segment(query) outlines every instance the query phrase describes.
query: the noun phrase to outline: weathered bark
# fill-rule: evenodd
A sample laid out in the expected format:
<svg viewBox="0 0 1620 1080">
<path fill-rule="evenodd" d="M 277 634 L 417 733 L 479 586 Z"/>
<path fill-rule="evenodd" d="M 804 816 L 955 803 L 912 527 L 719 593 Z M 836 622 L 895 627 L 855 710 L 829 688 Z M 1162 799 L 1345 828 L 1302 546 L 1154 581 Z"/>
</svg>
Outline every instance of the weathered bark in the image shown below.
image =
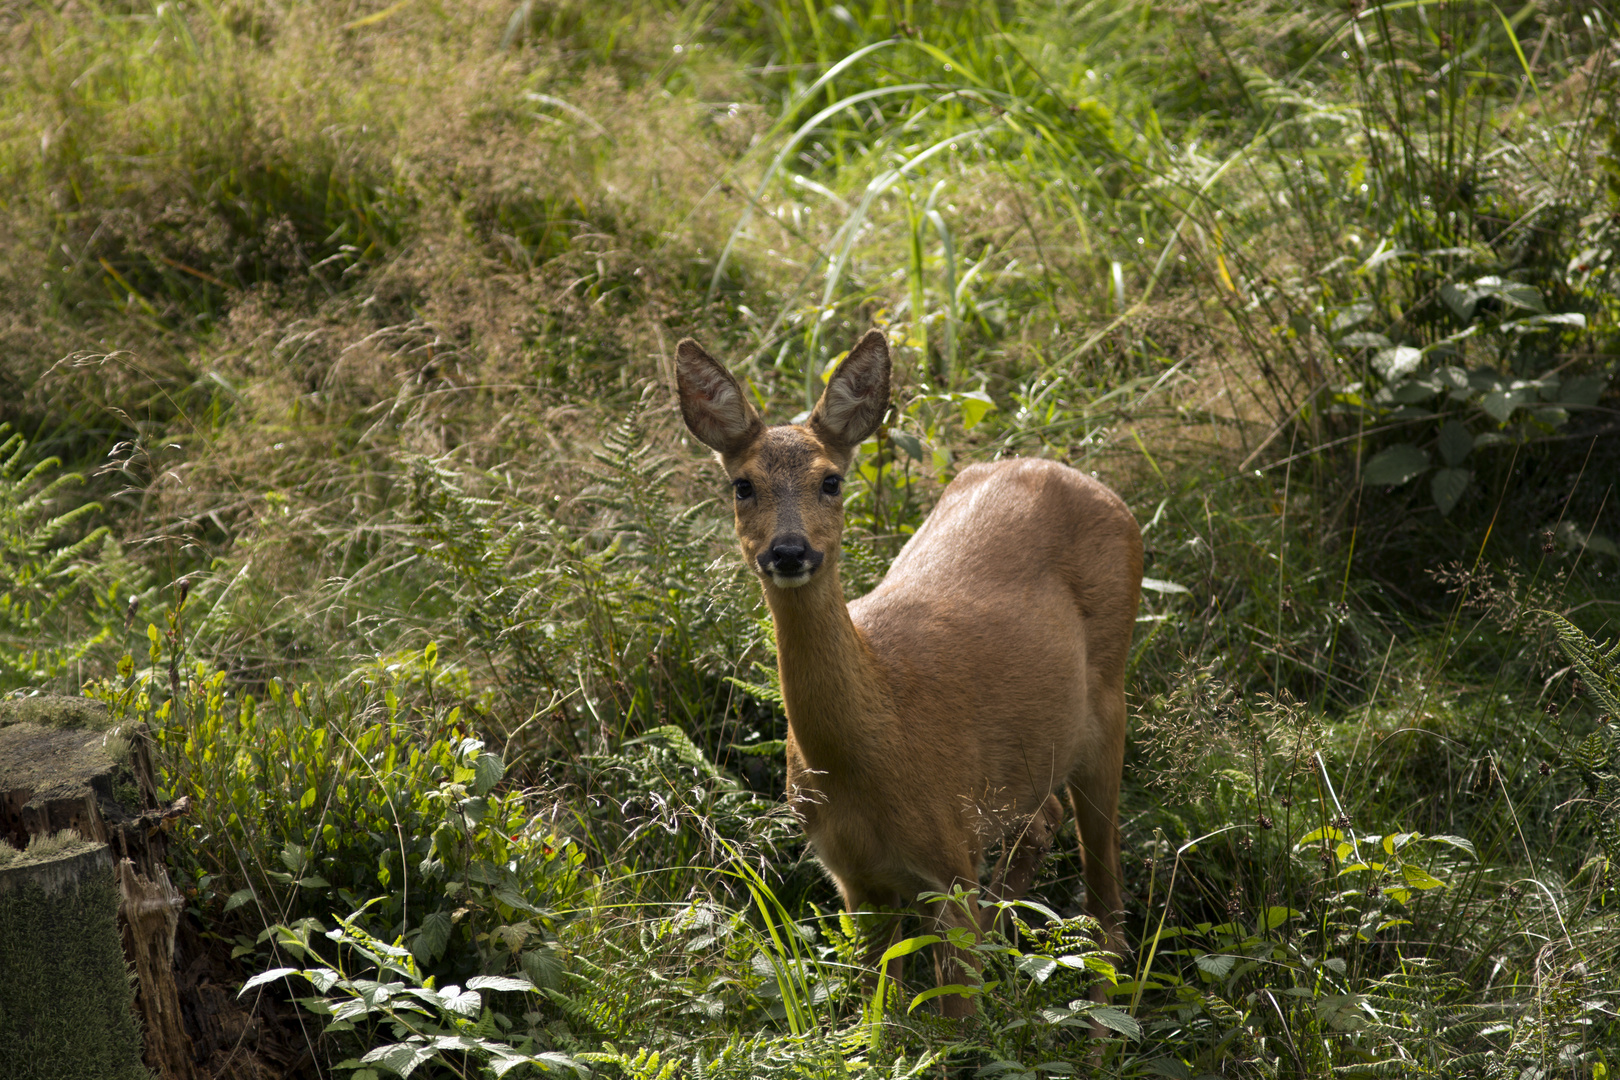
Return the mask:
<svg viewBox="0 0 1620 1080">
<path fill-rule="evenodd" d="M 15 847 L 24 847 L 30 837 L 52 835 L 69 828 L 87 840 L 105 845 L 115 866 L 120 898 L 118 918 L 126 958 L 137 974 L 136 1010 L 144 1029 L 145 1063 L 165 1080 L 202 1080 L 183 1021 L 174 978 L 174 933 L 184 902 L 167 875 L 162 821 L 185 809 L 159 807 L 143 726 L 130 730 L 109 730 L 105 710 L 97 703 L 75 698 L 36 698 L 0 702 L 0 837 Z"/>
</svg>

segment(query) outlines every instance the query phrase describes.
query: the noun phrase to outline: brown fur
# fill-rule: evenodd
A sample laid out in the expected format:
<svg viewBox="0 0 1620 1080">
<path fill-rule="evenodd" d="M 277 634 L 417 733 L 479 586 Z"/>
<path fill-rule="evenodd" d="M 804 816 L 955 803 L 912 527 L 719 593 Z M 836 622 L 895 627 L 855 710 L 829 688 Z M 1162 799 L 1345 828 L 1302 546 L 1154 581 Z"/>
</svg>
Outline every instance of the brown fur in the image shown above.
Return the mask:
<svg viewBox="0 0 1620 1080">
<path fill-rule="evenodd" d="M 989 894 L 1014 899 L 1027 889 L 1062 817 L 1055 793 L 1066 786 L 1082 834 L 1088 911 L 1102 923 L 1112 949 L 1122 951 L 1116 815 L 1126 720 L 1124 680 L 1142 573 L 1141 533 L 1125 504 L 1103 484 L 1062 464 L 1036 459 L 1006 460 L 964 468 L 873 592 L 846 606 L 838 571 L 843 499 L 823 492 L 824 479 L 847 471 L 856 446 L 874 430 L 888 404 L 889 351 L 881 333 L 873 330 L 843 360 L 806 426 L 764 427 L 727 370 L 688 340 L 678 347 L 677 378 L 683 414 L 692 433 L 717 451 L 729 476 L 753 485 L 748 497 L 736 499 L 736 525 L 744 560 L 760 573 L 775 626 L 782 688 L 789 719 L 787 750 L 789 796 L 814 848 L 851 911 L 910 904 L 920 892 L 977 887 L 987 847 L 1004 840 L 1017 851 L 997 865 Z M 769 568 L 786 538 L 801 536 L 821 560 L 801 585 Z M 930 913 L 942 927 L 980 928 L 989 921 L 936 903 Z M 962 956 L 947 952 L 935 965 L 942 984 L 963 981 Z M 972 1010 L 970 999 L 946 996 L 948 1015 Z"/>
</svg>

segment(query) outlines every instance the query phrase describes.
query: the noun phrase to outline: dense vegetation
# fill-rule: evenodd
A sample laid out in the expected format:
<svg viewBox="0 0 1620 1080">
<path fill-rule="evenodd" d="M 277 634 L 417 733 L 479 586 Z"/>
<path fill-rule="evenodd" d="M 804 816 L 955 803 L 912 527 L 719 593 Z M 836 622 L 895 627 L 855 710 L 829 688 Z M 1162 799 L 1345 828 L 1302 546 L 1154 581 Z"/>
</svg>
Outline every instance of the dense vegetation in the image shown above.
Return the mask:
<svg viewBox="0 0 1620 1080">
<path fill-rule="evenodd" d="M 88 691 L 151 728 L 168 795 L 193 799 L 179 834 L 189 916 L 255 994 L 303 999 L 311 1075 L 904 1076 L 1614 1076 L 1620 1048 L 1620 654 L 1603 651 L 1620 611 L 1620 32 L 1611 3 L 1299 0 L 878 3 L 190 0 L 66 2 L 0 6 L 0 479 L 0 680 L 9 691 Z M 721 474 L 686 438 L 669 391 L 674 342 L 692 334 L 742 375 L 770 418 L 806 410 L 828 365 L 872 323 L 888 329 L 897 359 L 895 409 L 850 483 L 850 588 L 869 589 L 960 463 L 1014 453 L 1054 457 L 1103 476 L 1135 509 L 1152 557 L 1130 677 L 1132 730 L 1121 819 L 1131 955 L 1107 963 L 1080 912 L 1072 822 L 1036 888 L 1017 940 L 989 939 L 980 1014 L 958 1025 L 913 1002 L 927 974 L 878 991 L 856 971 L 857 937 L 781 805 L 783 718 L 764 606 L 732 550 Z"/>
</svg>

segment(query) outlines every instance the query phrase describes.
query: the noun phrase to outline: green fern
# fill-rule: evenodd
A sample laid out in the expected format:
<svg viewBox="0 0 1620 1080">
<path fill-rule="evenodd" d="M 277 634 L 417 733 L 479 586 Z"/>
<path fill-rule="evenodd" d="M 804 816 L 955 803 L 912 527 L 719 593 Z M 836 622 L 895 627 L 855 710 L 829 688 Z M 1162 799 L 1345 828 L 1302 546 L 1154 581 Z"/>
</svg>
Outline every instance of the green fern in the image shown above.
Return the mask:
<svg viewBox="0 0 1620 1080">
<path fill-rule="evenodd" d="M 1584 687 L 1612 717 L 1620 719 L 1620 641 L 1596 643 L 1577 627 L 1561 616 L 1548 613 L 1558 636 L 1560 647 L 1582 678 Z"/>
<path fill-rule="evenodd" d="M 116 616 L 117 582 L 103 583 L 110 559 L 117 555 L 107 527 L 95 527 L 75 541 L 66 538 L 102 507 L 96 503 L 84 503 L 62 513 L 54 513 L 70 487 L 84 483 L 81 473 L 57 472 L 62 462 L 53 456 L 28 465 L 28 443 L 20 434 L 13 433 L 0 444 L 0 689 L 31 685 L 59 676 L 109 634 Z M 0 436 L 9 431 L 9 425 L 0 424 Z"/>
<path fill-rule="evenodd" d="M 1611 869 L 1620 865 L 1620 641 L 1597 643 L 1566 619 L 1554 614 L 1549 617 L 1557 632 L 1561 649 L 1580 675 L 1583 687 L 1608 714 L 1607 722 L 1586 736 L 1575 749 L 1573 760 L 1585 787 L 1587 814 L 1603 857 Z"/>
<path fill-rule="evenodd" d="M 421 458 L 411 464 L 409 505 L 418 553 L 447 573 L 443 589 L 461 611 L 472 644 L 487 654 L 509 658 L 524 683 L 553 690 L 563 680 L 550 667 L 543 633 L 536 633 L 536 620 L 558 602 L 567 584 L 542 555 L 554 538 L 545 523 L 525 514 L 513 520 L 496 521 L 502 502 L 466 493 L 462 476 Z"/>
</svg>

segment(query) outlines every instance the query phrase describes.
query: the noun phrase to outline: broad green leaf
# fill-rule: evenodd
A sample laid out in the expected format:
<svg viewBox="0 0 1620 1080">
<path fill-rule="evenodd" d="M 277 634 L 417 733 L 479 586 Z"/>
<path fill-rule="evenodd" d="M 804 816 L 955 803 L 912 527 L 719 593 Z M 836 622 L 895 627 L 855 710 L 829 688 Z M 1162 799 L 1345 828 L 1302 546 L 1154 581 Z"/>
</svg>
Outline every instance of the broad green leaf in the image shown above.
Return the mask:
<svg viewBox="0 0 1620 1080">
<path fill-rule="evenodd" d="M 1360 348 L 1376 348 L 1380 349 L 1392 347 L 1393 343 L 1383 334 L 1363 331 L 1350 333 L 1339 339 L 1337 343 L 1341 348 L 1351 349 Z"/>
<path fill-rule="evenodd" d="M 772 757 L 785 751 L 786 744 L 785 740 L 766 740 L 758 743 L 744 744 L 727 743 L 726 750 L 734 753 L 751 756 Z M 780 702 L 780 691 L 775 692 L 775 698 L 755 692 L 756 688 L 768 691 L 772 688 L 757 688 L 750 684 L 746 684 L 734 679 L 728 679 L 728 681 L 763 701 L 775 700 Z"/>
<path fill-rule="evenodd" d="M 1435 504 L 1443 517 L 1448 516 L 1466 490 L 1472 476 L 1471 470 L 1447 467 L 1436 470 L 1431 480 L 1431 493 Z"/>
<path fill-rule="evenodd" d="M 1473 282 L 1469 290 L 1478 300 L 1488 296 L 1498 298 L 1506 305 L 1543 313 L 1547 310 L 1540 291 L 1534 286 L 1492 275 L 1479 278 Z"/>
<path fill-rule="evenodd" d="M 1524 389 L 1510 387 L 1491 391 L 1484 396 L 1481 406 L 1485 412 L 1500 423 L 1506 423 L 1518 407 L 1527 403 L 1529 398 Z"/>
<path fill-rule="evenodd" d="M 948 995 L 956 995 L 966 997 L 980 996 L 994 989 L 999 983 L 991 982 L 980 986 L 971 986 L 964 984 L 949 984 L 937 986 L 916 995 L 908 1007 L 908 1013 L 914 1011 L 921 1005 L 937 997 Z"/>
<path fill-rule="evenodd" d="M 1037 955 L 1026 955 L 1020 959 L 1017 965 L 1018 970 L 1029 975 L 1037 982 L 1044 983 L 1059 966 L 1055 960 L 1049 957 Z"/>
<path fill-rule="evenodd" d="M 988 413 L 996 408 L 995 403 L 986 392 L 981 390 L 952 395 L 956 400 L 962 416 L 964 429 L 970 430 L 983 420 Z"/>
<path fill-rule="evenodd" d="M 1450 283 L 1444 283 L 1440 289 L 1440 295 L 1443 301 L 1458 319 L 1466 325 L 1472 318 L 1477 299 L 1466 287 Z"/>
<path fill-rule="evenodd" d="M 1448 365 L 1436 368 L 1433 374 L 1436 380 L 1445 388 L 1453 392 L 1465 391 L 1470 388 L 1467 372 L 1462 368 Z"/>
<path fill-rule="evenodd" d="M 1343 840 L 1344 834 L 1338 829 L 1330 826 L 1326 826 L 1312 831 L 1301 837 L 1298 842 L 1299 845 L 1310 844 L 1325 838 L 1336 840 Z"/>
<path fill-rule="evenodd" d="M 1387 382 L 1394 383 L 1418 368 L 1423 358 L 1423 352 L 1419 349 L 1407 346 L 1397 346 L 1378 351 L 1372 359 L 1373 366 Z"/>
<path fill-rule="evenodd" d="M 1455 420 L 1447 420 L 1442 426 L 1438 441 L 1438 448 L 1442 459 L 1446 465 L 1454 468 L 1460 467 L 1474 447 L 1474 437 L 1463 424 Z"/>
<path fill-rule="evenodd" d="M 421 963 L 431 963 L 441 956 L 449 940 L 453 924 L 449 914 L 441 911 L 428 914 L 424 919 L 419 932 L 411 946 L 412 955 Z"/>
<path fill-rule="evenodd" d="M 1445 844 L 1463 851 L 1471 857 L 1477 857 L 1474 845 L 1467 839 L 1452 835 L 1433 835 L 1425 838 L 1431 842 Z"/>
<path fill-rule="evenodd" d="M 920 463 L 924 461 L 924 449 L 920 440 L 914 436 L 903 432 L 891 431 L 889 435 L 890 441 L 912 459 Z"/>
<path fill-rule="evenodd" d="M 1584 314 L 1576 312 L 1542 314 L 1501 324 L 1501 328 L 1518 331 L 1531 330 L 1538 327 L 1563 325 L 1579 328 L 1586 328 L 1586 318 Z"/>
<path fill-rule="evenodd" d="M 1592 407 L 1597 405 L 1607 381 L 1604 376 L 1577 376 L 1563 380 L 1559 392 L 1559 402 L 1567 407 Z"/>
<path fill-rule="evenodd" d="M 494 894 L 499 900 L 515 910 L 534 915 L 542 916 L 546 913 L 531 903 L 521 894 L 510 886 L 501 885 L 494 888 Z"/>
<path fill-rule="evenodd" d="M 476 825 L 481 824 L 488 815 L 489 811 L 489 802 L 487 798 L 474 796 L 463 800 L 459 807 L 460 811 L 471 824 Z"/>
<path fill-rule="evenodd" d="M 1383 486 L 1400 486 L 1410 481 L 1427 469 L 1429 465 L 1429 457 L 1426 452 L 1410 444 L 1400 443 L 1389 447 L 1375 455 L 1364 467 L 1362 479 L 1364 484 Z"/>
<path fill-rule="evenodd" d="M 564 974 L 564 966 L 557 950 L 550 947 L 541 947 L 526 951 L 520 957 L 519 962 L 524 972 L 537 987 L 556 987 L 562 985 Z"/>
<path fill-rule="evenodd" d="M 1350 305 L 1336 313 L 1331 323 L 1331 331 L 1335 333 L 1348 329 L 1366 321 L 1374 312 L 1374 304 L 1362 302 Z"/>
<path fill-rule="evenodd" d="M 534 985 L 526 977 L 500 976 L 476 976 L 468 979 L 466 985 L 468 989 L 486 989 L 498 991 L 535 991 Z"/>
<path fill-rule="evenodd" d="M 1297 917 L 1301 914 L 1298 910 L 1282 906 L 1273 906 L 1268 908 L 1265 917 L 1265 929 L 1276 929 L 1289 919 Z"/>
<path fill-rule="evenodd" d="M 891 960 L 912 954 L 943 940 L 939 935 L 925 934 L 904 939 L 887 949 L 882 955 L 879 966 L 881 967 Z"/>
<path fill-rule="evenodd" d="M 1204 954 L 1195 957 L 1194 962 L 1199 969 L 1217 978 L 1223 978 L 1230 973 L 1237 959 L 1235 956 L 1222 954 Z"/>
<path fill-rule="evenodd" d="M 1111 1005 L 1088 1009 L 1085 1014 L 1086 1018 L 1129 1038 L 1139 1040 L 1142 1036 L 1141 1028 L 1137 1021 L 1122 1009 Z"/>
<path fill-rule="evenodd" d="M 443 1008 L 451 1012 L 470 1017 L 479 1016 L 482 1001 L 481 995 L 473 989 L 462 990 L 455 985 L 445 987 L 441 994 Z"/>
<path fill-rule="evenodd" d="M 419 1043 L 396 1043 L 375 1048 L 361 1058 L 364 1063 L 379 1065 L 403 1078 L 407 1078 L 420 1065 L 436 1057 L 438 1053 L 429 1047 Z"/>
<path fill-rule="evenodd" d="M 548 1051 L 521 1057 L 505 1057 L 498 1055 L 491 1065 L 498 1077 L 502 1076 L 517 1064 L 527 1063 L 537 1065 L 545 1072 L 565 1070 L 571 1070 L 581 1077 L 586 1077 L 587 1071 L 579 1062 L 559 1052 Z"/>
<path fill-rule="evenodd" d="M 499 755 L 491 753 L 483 753 L 476 759 L 474 789 L 478 796 L 487 796 L 500 781 L 504 774 L 504 763 Z"/>
<path fill-rule="evenodd" d="M 1407 864 L 1402 867 L 1402 873 L 1405 880 L 1412 888 L 1420 890 L 1428 890 L 1445 886 L 1444 882 L 1430 874 L 1425 870 L 1415 865 Z"/>
<path fill-rule="evenodd" d="M 253 900 L 254 896 L 251 888 L 245 888 L 232 893 L 224 905 L 224 911 L 229 912 Z"/>
<path fill-rule="evenodd" d="M 292 974 L 301 974 L 298 968 L 286 967 L 277 967 L 255 975 L 246 981 L 238 995 L 239 996 L 256 987 Z"/>
</svg>

